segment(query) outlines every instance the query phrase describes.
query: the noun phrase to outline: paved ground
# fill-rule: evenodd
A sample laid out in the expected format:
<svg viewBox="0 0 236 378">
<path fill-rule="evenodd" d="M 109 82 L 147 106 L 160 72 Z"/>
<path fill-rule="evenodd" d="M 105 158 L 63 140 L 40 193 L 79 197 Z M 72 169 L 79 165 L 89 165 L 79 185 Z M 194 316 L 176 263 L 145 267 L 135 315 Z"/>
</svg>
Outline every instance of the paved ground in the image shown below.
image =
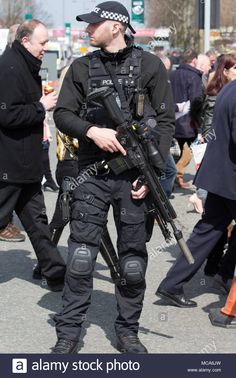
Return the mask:
<svg viewBox="0 0 236 378">
<path fill-rule="evenodd" d="M 201 270 L 186 287 L 186 294 L 198 302 L 198 307 L 193 309 L 182 309 L 164 305 L 162 301 L 155 296 L 155 292 L 158 285 L 175 259 L 177 251 L 175 245 L 166 247 L 157 225 L 148 247 L 150 256 L 147 274 L 147 289 L 140 327 L 140 337 L 151 353 L 231 353 L 235 351 L 235 330 L 227 330 L 211 326 L 208 316 L 208 308 L 223 306 L 226 297 L 211 289 L 211 281 Z M 41 288 L 38 281 L 32 281 L 32 267 L 36 260 L 35 256 L 28 238 L 24 243 L 10 243 L 0 242 L 0 277 L 1 289 L 0 312 L 0 332 L 1 336 L 0 353 L 49 353 L 56 340 L 55 330 L 51 318 L 60 308 L 61 302 L 61 294 L 51 292 Z M 84 329 L 84 336 L 80 346 L 80 353 L 116 353 L 113 325 L 113 321 L 116 315 L 116 306 L 113 293 L 114 287 L 109 277 L 109 273 L 101 258 L 99 258 L 94 276 L 94 290 L 92 303 Z M 178 222 L 187 238 L 199 217 L 188 205 L 188 198 L 193 190 L 182 190 L 176 189 L 173 204 L 178 214 Z M 52 214 L 57 195 L 51 192 L 44 192 L 49 220 Z M 64 232 L 59 245 L 60 252 L 66 259 L 68 231 L 68 226 Z M 55 140 L 50 149 L 52 168 L 55 168 Z M 114 242 L 116 237 L 114 225 L 110 217 L 109 228 Z M 188 170 L 187 179 L 192 179 L 193 165 Z"/>
</svg>

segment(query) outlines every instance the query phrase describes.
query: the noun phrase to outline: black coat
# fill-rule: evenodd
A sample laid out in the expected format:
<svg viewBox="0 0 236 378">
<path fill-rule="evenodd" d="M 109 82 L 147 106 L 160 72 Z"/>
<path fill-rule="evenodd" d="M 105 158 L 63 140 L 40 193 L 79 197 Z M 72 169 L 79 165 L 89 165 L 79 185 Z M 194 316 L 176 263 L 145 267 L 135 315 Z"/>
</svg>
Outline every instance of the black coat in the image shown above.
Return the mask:
<svg viewBox="0 0 236 378">
<path fill-rule="evenodd" d="M 174 100 L 175 103 L 181 103 L 190 100 L 190 103 L 195 98 L 201 95 L 203 90 L 202 83 L 202 73 L 198 70 L 188 64 L 181 64 L 176 70 L 171 72 L 170 78 Z M 176 126 L 175 137 L 180 138 L 192 138 L 196 136 L 196 131 L 190 125 L 190 120 L 189 115 L 184 115 L 176 120 Z"/>
<path fill-rule="evenodd" d="M 79 139 L 79 163 L 81 167 L 105 159 L 109 160 L 115 156 L 110 153 L 105 153 L 97 148 L 94 143 L 86 138 L 86 133 L 91 124 L 88 120 L 79 117 L 79 111 L 85 103 L 88 89 L 89 69 L 89 56 L 84 56 L 74 61 L 68 71 L 63 82 L 56 108 L 54 112 L 54 118 L 57 128 L 67 135 Z M 155 111 L 157 124 L 156 131 L 158 136 L 160 152 L 165 159 L 168 155 L 175 127 L 174 112 L 174 108 L 170 84 L 168 80 L 165 68 L 163 64 L 159 58 L 143 50 L 141 64 L 141 86 L 147 90 L 152 107 Z M 115 53 L 102 52 L 103 61 L 109 61 L 117 66 L 122 65 L 127 56 L 131 54 L 132 46 Z"/>
<path fill-rule="evenodd" d="M 41 95 L 41 79 L 38 73 L 40 68 L 41 62 L 26 50 L 19 42 L 15 41 L 10 49 L 6 50 L 0 59 L 0 181 L 12 183 L 28 183 L 41 181 L 42 173 L 42 147 L 43 121 L 45 117 L 45 112 L 43 106 L 39 101 Z"/>
<path fill-rule="evenodd" d="M 226 85 L 223 89 L 222 89 L 217 97 L 214 110 L 212 128 L 215 132 L 215 137 L 209 142 L 199 171 L 195 181 L 195 185 L 212 193 L 232 200 L 236 200 L 236 80 Z"/>
</svg>

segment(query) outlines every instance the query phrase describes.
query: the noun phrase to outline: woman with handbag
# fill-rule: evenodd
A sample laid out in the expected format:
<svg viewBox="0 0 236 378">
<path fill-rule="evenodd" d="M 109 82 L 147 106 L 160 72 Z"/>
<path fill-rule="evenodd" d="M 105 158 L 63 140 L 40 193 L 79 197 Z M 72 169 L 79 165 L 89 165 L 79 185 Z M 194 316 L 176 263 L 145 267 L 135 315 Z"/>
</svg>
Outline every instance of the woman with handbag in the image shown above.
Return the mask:
<svg viewBox="0 0 236 378">
<path fill-rule="evenodd" d="M 215 133 L 213 128 L 212 130 L 212 125 L 213 113 L 217 95 L 224 86 L 231 81 L 236 79 L 236 70 L 234 67 L 236 64 L 236 55 L 232 54 L 222 54 L 218 60 L 218 65 L 214 75 L 211 80 L 208 84 L 206 90 L 206 94 L 205 98 L 202 103 L 201 115 L 199 120 L 194 114 L 198 115 L 199 105 L 199 98 L 198 102 L 194 102 L 190 113 L 192 118 L 191 123 L 194 128 L 198 128 L 199 133 L 197 138 L 200 143 L 206 143 L 215 138 Z M 203 213 L 203 209 L 207 194 L 205 190 L 198 188 L 196 192 L 189 199 L 190 202 L 194 207 L 196 211 L 201 214 Z"/>
</svg>

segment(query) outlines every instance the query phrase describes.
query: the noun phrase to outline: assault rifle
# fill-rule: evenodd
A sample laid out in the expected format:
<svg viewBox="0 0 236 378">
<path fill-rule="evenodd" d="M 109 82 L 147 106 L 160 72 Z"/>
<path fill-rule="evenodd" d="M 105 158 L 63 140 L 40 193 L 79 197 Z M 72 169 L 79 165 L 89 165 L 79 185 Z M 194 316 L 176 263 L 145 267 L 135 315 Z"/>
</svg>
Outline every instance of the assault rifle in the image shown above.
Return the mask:
<svg viewBox="0 0 236 378">
<path fill-rule="evenodd" d="M 174 236 L 180 248 L 184 254 L 189 264 L 194 264 L 194 259 L 183 237 L 181 230 L 177 229 L 174 220 L 177 216 L 159 181 L 160 169 L 162 159 L 157 147 L 154 139 L 147 125 L 142 120 L 138 122 L 133 120 L 130 113 L 126 119 L 116 100 L 117 95 L 113 88 L 106 87 L 102 87 L 95 90 L 88 95 L 88 100 L 98 104 L 103 104 L 113 122 L 115 123 L 117 132 L 117 138 L 126 151 L 127 155 L 115 158 L 104 164 L 116 174 L 119 174 L 124 171 L 135 167 L 139 169 L 140 175 L 137 191 L 144 183 L 148 186 L 151 196 L 151 204 L 149 211 L 157 221 L 157 222 L 166 241 L 172 237 L 168 227 L 168 223 L 171 225 Z"/>
</svg>

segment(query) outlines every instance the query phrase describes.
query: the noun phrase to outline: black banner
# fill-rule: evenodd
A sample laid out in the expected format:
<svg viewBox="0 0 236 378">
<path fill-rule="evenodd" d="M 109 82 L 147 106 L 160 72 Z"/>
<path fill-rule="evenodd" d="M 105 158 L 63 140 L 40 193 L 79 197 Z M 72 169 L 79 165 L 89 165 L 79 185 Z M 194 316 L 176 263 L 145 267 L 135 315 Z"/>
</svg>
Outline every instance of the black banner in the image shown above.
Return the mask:
<svg viewBox="0 0 236 378">
<path fill-rule="evenodd" d="M 200 377 L 204 376 L 211 377 L 223 377 L 227 378 L 235 374 L 235 369 L 236 355 L 232 354 L 151 354 L 147 355 L 115 354 L 106 354 L 102 355 L 92 354 L 54 355 L 44 354 L 32 354 L 28 355 L 22 354 L 13 355 L 7 354 L 0 354 L 0 378 L 16 377 L 16 374 L 20 374 L 24 377 L 78 377 L 82 378 L 87 377 L 134 377 L 161 378 L 178 377 L 182 378 L 189 377 Z"/>
</svg>

